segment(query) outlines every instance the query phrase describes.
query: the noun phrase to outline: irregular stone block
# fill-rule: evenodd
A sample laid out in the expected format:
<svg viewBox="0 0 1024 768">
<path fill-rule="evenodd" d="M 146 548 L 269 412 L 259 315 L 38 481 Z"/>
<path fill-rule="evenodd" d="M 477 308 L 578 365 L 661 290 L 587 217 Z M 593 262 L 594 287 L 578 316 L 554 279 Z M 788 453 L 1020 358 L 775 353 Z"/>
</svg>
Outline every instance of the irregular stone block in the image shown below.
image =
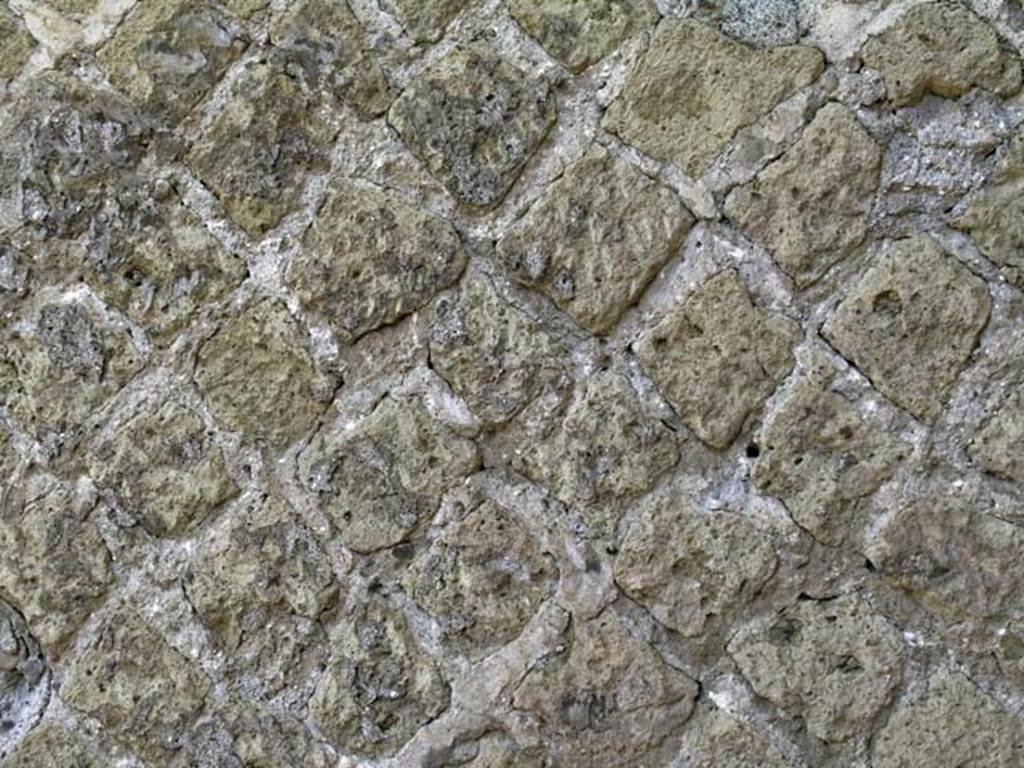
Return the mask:
<svg viewBox="0 0 1024 768">
<path fill-rule="evenodd" d="M 786 768 L 792 765 L 764 736 L 742 721 L 720 709 L 714 708 L 692 722 L 684 742 L 684 754 L 688 756 L 687 768 Z"/>
<path fill-rule="evenodd" d="M 302 249 L 290 260 L 285 278 L 306 310 L 325 320 L 341 339 L 350 343 L 366 333 L 396 321 L 427 304 L 436 293 L 456 282 L 465 265 L 467 256 L 457 232 L 447 221 L 390 192 L 345 183 L 335 188 L 305 235 Z"/>
<path fill-rule="evenodd" d="M 0 515 L 0 548 L 5 554 L 0 560 L 0 591 L 18 604 L 31 630 L 51 658 L 58 659 L 75 632 L 102 600 L 114 580 L 110 553 L 90 516 L 93 510 L 76 502 L 74 487 L 49 476 L 35 475 L 10 490 Z"/>
<path fill-rule="evenodd" d="M 227 472 L 223 454 L 212 438 L 196 412 L 173 399 L 148 405 L 121 425 L 114 435 L 95 446 L 88 459 L 90 472 L 97 484 L 112 491 L 119 505 L 152 536 L 174 536 L 204 521 L 213 511 L 238 493 L 238 487 Z"/>
<path fill-rule="evenodd" d="M 912 768 L 923 765 L 974 765 L 1004 768 L 1019 765 L 1024 758 L 1024 724 L 980 690 L 964 674 L 940 672 L 932 676 L 926 693 L 898 709 L 872 741 L 872 763 L 879 768 Z"/>
<path fill-rule="evenodd" d="M 45 766 L 60 766 L 70 768 L 103 768 L 103 764 L 95 754 L 77 737 L 58 724 L 47 722 L 36 727 L 19 743 L 17 747 L 0 765 L 4 768 L 41 768 Z"/>
<path fill-rule="evenodd" d="M 848 595 L 827 601 L 804 600 L 778 614 L 767 626 L 740 633 L 728 644 L 728 651 L 756 692 L 790 714 L 804 718 L 809 733 L 829 743 L 843 741 L 865 730 L 879 711 L 889 702 L 902 674 L 902 645 L 900 633 L 884 618 L 874 613 L 862 598 Z"/>
<path fill-rule="evenodd" d="M 9 747 L 22 738 L 22 745 L 30 740 L 23 735 L 37 723 L 48 703 L 50 695 L 50 674 L 43 651 L 35 637 L 31 633 L 21 613 L 4 599 L 0 599 L 0 756 L 6 755 Z M 12 756 L 11 764 L 33 768 L 42 764 L 26 762 L 36 750 L 26 749 L 16 762 Z M 5 585 L 0 581 L 0 591 L 5 591 Z M 0 761 L 0 765 L 9 766 L 8 761 Z"/>
<path fill-rule="evenodd" d="M 397 544 L 438 509 L 443 494 L 457 482 L 474 471 L 480 465 L 476 443 L 454 433 L 431 417 L 422 404 L 416 401 L 388 397 L 358 424 L 339 432 L 326 427 L 319 432 L 299 457 L 299 477 L 308 490 L 317 495 L 326 514 L 337 529 L 344 544 L 357 552 L 371 552 Z"/>
<path fill-rule="evenodd" d="M 797 0 L 725 0 L 722 7 L 722 30 L 727 34 L 751 45 L 769 47 L 797 43 L 800 36 L 800 27 L 799 22 L 800 8 Z"/>
<path fill-rule="evenodd" d="M 815 282 L 831 267 L 851 254 L 866 236 L 881 166 L 881 151 L 849 110 L 833 102 L 820 110 L 794 145 L 779 159 L 762 170 L 753 181 L 732 191 L 726 200 L 725 213 L 743 230 L 766 247 L 774 259 L 801 289 Z"/>
<path fill-rule="evenodd" d="M 173 125 L 181 121 L 206 95 L 248 45 L 248 40 L 233 19 L 210 3 L 197 3 L 190 0 L 165 0 L 161 2 L 141 2 L 119 26 L 115 34 L 99 52 L 97 58 L 113 85 L 126 94 L 144 110 Z"/>
<path fill-rule="evenodd" d="M 646 644 L 633 637 L 609 608 L 593 620 L 574 622 L 560 649 L 532 668 L 514 691 L 512 706 L 536 717 L 556 764 L 565 768 L 617 768 L 624 765 L 663 765 L 679 749 L 676 739 L 692 711 L 699 688 L 690 678 L 667 664 Z"/>
<path fill-rule="evenodd" d="M 557 104 L 548 84 L 525 73 L 484 48 L 462 48 L 456 50 L 421 74 L 400 96 L 391 107 L 389 120 L 411 151 L 459 202 L 472 206 L 490 207 L 503 198 L 556 120 Z"/>
<path fill-rule="evenodd" d="M 548 768 L 552 766 L 543 746 L 534 744 L 527 745 L 519 743 L 502 731 L 489 733 L 481 738 L 470 740 L 461 740 L 449 748 L 433 749 L 429 751 L 421 764 L 423 768 Z"/>
<path fill-rule="evenodd" d="M 659 622 L 687 637 L 701 636 L 711 621 L 725 620 L 754 597 L 773 575 L 777 561 L 771 542 L 742 517 L 729 513 L 706 514 L 694 511 L 684 502 L 674 498 L 644 502 L 642 512 L 629 528 L 614 563 L 614 580 L 628 596 L 646 607 Z"/>
<path fill-rule="evenodd" d="M 13 78 L 19 73 L 36 48 L 36 42 L 19 18 L 5 5 L 0 7 L 0 79 Z"/>
<path fill-rule="evenodd" d="M 798 340 L 798 326 L 782 316 L 754 306 L 744 284 L 733 270 L 726 270 L 711 277 L 693 294 L 644 335 L 635 348 L 641 365 L 687 424 L 701 440 L 718 449 L 725 448 L 738 435 L 750 413 L 760 407 L 792 369 L 794 362 L 792 349 Z"/>
<path fill-rule="evenodd" d="M 650 24 L 656 17 L 647 0 L 585 0 L 581 2 L 566 3 L 561 0 L 511 0 L 509 10 L 512 15 L 532 37 L 556 59 L 572 72 L 577 73 L 596 63 L 614 50 L 628 38 Z"/>
<path fill-rule="evenodd" d="M 498 244 L 497 254 L 516 280 L 542 291 L 583 326 L 595 334 L 610 331 L 624 310 L 634 303 L 666 262 L 675 255 L 694 220 L 672 191 L 652 180 L 599 146 L 594 147 L 555 181 Z"/>
<path fill-rule="evenodd" d="M 91 643 L 73 664 L 60 692 L 62 700 L 71 707 L 99 721 L 109 734 L 144 758 L 158 764 L 172 756 L 180 748 L 204 706 L 210 687 L 210 681 L 131 609 L 122 608 L 109 617 Z"/>
<path fill-rule="evenodd" d="M 739 130 L 752 124 L 781 102 L 815 80 L 824 68 L 822 53 L 807 46 L 784 46 L 764 51 L 745 46 L 696 21 L 667 18 L 660 23 L 646 53 L 630 75 L 621 94 L 608 109 L 602 126 L 658 160 L 674 162 L 692 177 L 702 176 Z"/>
<path fill-rule="evenodd" d="M 911 7 L 889 29 L 865 42 L 860 54 L 865 66 L 879 71 L 884 79 L 889 100 L 898 106 L 917 102 L 926 91 L 948 98 L 955 98 L 975 87 L 982 87 L 1003 96 L 1014 94 L 1021 88 L 1021 65 L 1019 59 L 1002 45 L 995 31 L 966 7 L 955 2 L 930 2 Z"/>
<path fill-rule="evenodd" d="M 323 675 L 310 704 L 310 711 L 316 724 L 330 740 L 361 756 L 383 756 L 392 754 L 403 746 L 423 725 L 436 718 L 449 707 L 450 689 L 434 662 L 418 645 L 404 616 L 395 608 L 376 598 L 361 605 L 343 627 L 341 636 L 334 643 L 335 654 Z"/>
<path fill-rule="evenodd" d="M 461 10 L 469 5 L 472 0 L 391 0 L 399 18 L 408 35 L 416 42 L 421 43 L 435 42 L 443 36 L 448 25 Z"/>
<path fill-rule="evenodd" d="M 882 393 L 925 422 L 932 423 L 942 414 L 944 405 L 988 321 L 991 302 L 986 284 L 938 246 L 931 238 L 923 235 L 893 243 L 859 282 L 851 288 L 821 331 L 835 347 L 865 373 Z"/>
<path fill-rule="evenodd" d="M 407 590 L 413 599 L 440 623 L 445 639 L 461 652 L 477 658 L 514 640 L 555 586 L 557 570 L 552 559 L 516 517 L 490 501 L 483 501 L 471 509 L 457 508 L 452 519 L 447 520 L 413 562 L 405 580 Z"/>
<path fill-rule="evenodd" d="M 1018 389 L 1012 391 L 1001 406 L 982 426 L 969 445 L 968 450 L 972 457 L 985 471 L 1009 481 L 1024 483 L 1024 409 L 1024 396 Z"/>
<path fill-rule="evenodd" d="M 206 397 L 216 418 L 229 429 L 240 433 L 245 439 L 279 448 L 294 442 L 312 429 L 326 406 L 319 391 L 318 375 L 308 348 L 308 342 L 283 303 L 275 299 L 262 299 L 223 323 L 216 333 L 200 346 L 196 357 L 195 380 Z"/>
</svg>

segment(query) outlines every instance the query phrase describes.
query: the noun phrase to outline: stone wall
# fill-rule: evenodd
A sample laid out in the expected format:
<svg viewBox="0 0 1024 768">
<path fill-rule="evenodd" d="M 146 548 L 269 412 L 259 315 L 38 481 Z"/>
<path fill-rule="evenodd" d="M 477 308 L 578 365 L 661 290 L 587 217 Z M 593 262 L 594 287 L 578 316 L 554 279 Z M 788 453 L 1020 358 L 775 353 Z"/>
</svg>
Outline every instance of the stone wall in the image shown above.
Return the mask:
<svg viewBox="0 0 1024 768">
<path fill-rule="evenodd" d="M 0 764 L 3 768 L 84 767 L 668 768 L 1024 766 L 1024 99 L 1021 88 L 1024 12 L 1018 0 L 721 0 L 12 0 L 0 6 L 0 468 Z"/>
</svg>

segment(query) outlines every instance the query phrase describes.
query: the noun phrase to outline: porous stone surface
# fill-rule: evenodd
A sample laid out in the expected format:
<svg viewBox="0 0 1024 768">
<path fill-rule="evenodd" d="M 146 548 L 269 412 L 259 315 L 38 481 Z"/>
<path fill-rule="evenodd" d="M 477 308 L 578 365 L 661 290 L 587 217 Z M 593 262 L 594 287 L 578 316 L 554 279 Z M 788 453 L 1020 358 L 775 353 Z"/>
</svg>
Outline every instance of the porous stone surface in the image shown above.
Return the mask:
<svg viewBox="0 0 1024 768">
<path fill-rule="evenodd" d="M 1024 224 L 1024 9 L 1007 0 L 0 0 L 0 768 L 1020 768 L 1024 761 Z"/>
</svg>

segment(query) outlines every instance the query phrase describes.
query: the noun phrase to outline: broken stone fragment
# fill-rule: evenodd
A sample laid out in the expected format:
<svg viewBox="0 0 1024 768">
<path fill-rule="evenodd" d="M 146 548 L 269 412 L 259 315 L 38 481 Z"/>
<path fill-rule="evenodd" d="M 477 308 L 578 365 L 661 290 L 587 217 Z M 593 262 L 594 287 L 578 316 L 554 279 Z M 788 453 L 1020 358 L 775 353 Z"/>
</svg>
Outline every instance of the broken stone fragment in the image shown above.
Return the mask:
<svg viewBox="0 0 1024 768">
<path fill-rule="evenodd" d="M 585 0 L 581 2 L 566 3 L 562 0 L 511 0 L 509 7 L 510 13 L 531 36 L 556 59 L 572 72 L 577 73 L 596 63 L 614 50 L 628 38 L 650 24 L 657 18 L 648 0 Z"/>
<path fill-rule="evenodd" d="M 30 631 L 23 616 L 13 605 L 0 598 L 0 756 L 30 728 L 34 726 L 46 707 L 50 696 L 50 673 L 44 653 L 39 643 Z M 0 592 L 6 593 L 6 586 L 0 581 Z M 35 768 L 32 764 L 21 762 L 17 764 Z M 0 764 L 6 768 L 7 763 L 0 759 Z M 0 543 L 8 544 L 3 539 L 0 532 Z"/>
<path fill-rule="evenodd" d="M 0 594 L 6 595 L 18 605 L 33 633 L 52 660 L 60 656 L 74 633 L 103 599 L 114 580 L 110 553 L 92 518 L 94 511 L 90 505 L 77 502 L 74 487 L 51 476 L 35 475 L 7 491 L 0 514 L 0 550 L 5 554 L 0 560 Z"/>
<path fill-rule="evenodd" d="M 748 416 L 766 400 L 793 368 L 792 348 L 798 340 L 798 326 L 782 316 L 754 306 L 746 287 L 734 270 L 726 270 L 713 276 L 641 338 L 636 347 L 637 358 L 660 390 L 680 414 L 681 418 L 701 440 L 718 449 L 726 448 L 740 432 Z"/>
<path fill-rule="evenodd" d="M 42 768 L 46 766 L 59 766 L 63 768 L 104 768 L 104 763 L 76 736 L 72 734 L 62 726 L 52 722 L 47 722 L 37 726 L 25 736 L 5 760 L 0 760 L 0 768 Z"/>
<path fill-rule="evenodd" d="M 1003 96 L 1013 95 L 1021 88 L 1021 66 L 1019 58 L 1002 43 L 994 30 L 965 6 L 959 3 L 942 1 L 913 5 L 890 27 L 864 44 L 860 54 L 865 66 L 881 72 L 889 99 L 896 107 L 916 102 L 928 91 L 950 99 L 960 96 L 975 87 L 981 87 Z"/>
<path fill-rule="evenodd" d="M 815 80 L 825 67 L 821 52 L 808 46 L 784 46 L 767 50 L 755 49 L 733 40 L 698 21 L 667 18 L 660 23 L 646 53 L 630 75 L 623 90 L 607 112 L 602 126 L 657 160 L 674 162 L 690 176 L 701 177 L 740 129 L 752 124 L 781 102 Z"/>
<path fill-rule="evenodd" d="M 61 699 L 70 707 L 99 721 L 109 734 L 147 760 L 159 765 L 180 749 L 204 706 L 210 687 L 210 681 L 133 610 L 122 607 L 108 618 L 82 654 L 75 659 L 60 692 Z"/>
<path fill-rule="evenodd" d="M 442 37 L 449 24 L 459 12 L 470 4 L 471 0 L 390 0 L 402 25 L 410 37 L 417 43 L 435 42 Z"/>
<path fill-rule="evenodd" d="M 474 657 L 481 656 L 514 640 L 554 588 L 557 572 L 553 560 L 514 515 L 490 501 L 484 501 L 468 509 L 459 504 L 450 518 L 446 520 L 416 557 L 405 579 L 409 595 L 439 622 L 445 639 L 460 651 Z"/>
<path fill-rule="evenodd" d="M 987 472 L 1009 481 L 1024 483 L 1024 396 L 1019 388 L 1012 391 L 997 411 L 989 417 L 975 436 L 968 447 L 968 451 L 977 463 Z"/>
<path fill-rule="evenodd" d="M 423 404 L 414 399 L 387 397 L 368 415 L 353 425 L 345 425 L 340 429 L 326 426 L 320 430 L 299 457 L 299 478 L 307 490 L 315 495 L 346 546 L 362 554 L 395 545 L 436 512 L 444 493 L 477 468 L 480 460 L 476 443 L 459 436 L 430 416 Z"/>
<path fill-rule="evenodd" d="M 800 16 L 803 9 L 797 0 L 726 0 L 722 5 L 722 30 L 730 36 L 752 45 L 764 47 L 771 47 L 796 43 L 800 36 Z"/>
<path fill-rule="evenodd" d="M 786 768 L 792 766 L 764 735 L 754 730 L 752 726 L 716 707 L 693 719 L 684 740 L 684 753 L 688 759 L 684 764 L 689 768 Z"/>
<path fill-rule="evenodd" d="M 336 186 L 305 235 L 302 249 L 290 260 L 285 278 L 306 310 L 323 319 L 344 342 L 352 342 L 364 334 L 394 322 L 427 304 L 436 293 L 454 283 L 462 272 L 467 258 L 461 240 L 450 223 L 392 192 L 345 183 Z"/>
<path fill-rule="evenodd" d="M 118 27 L 116 33 L 99 51 L 97 58 L 113 85 L 126 94 L 145 111 L 175 126 L 197 105 L 221 78 L 231 64 L 247 47 L 248 41 L 234 20 L 211 3 L 196 3 L 189 0 L 171 0 L 139 3 Z"/>
<path fill-rule="evenodd" d="M 877 768 L 913 768 L 924 765 L 990 766 L 994 768 L 1011 768 L 1024 762 L 1024 723 L 976 687 L 974 683 L 961 673 L 938 672 L 931 677 L 925 694 L 899 707 L 872 741 L 872 761 Z"/>
<path fill-rule="evenodd" d="M 560 649 L 532 668 L 514 691 L 512 705 L 535 718 L 556 763 L 563 768 L 616 768 L 627 765 L 666 765 L 678 749 L 677 739 L 691 713 L 698 690 L 697 684 L 681 672 L 667 665 L 648 645 L 632 636 L 612 609 L 605 609 L 596 619 L 573 622 Z"/>
<path fill-rule="evenodd" d="M 594 333 L 608 333 L 625 310 L 634 303 L 663 266 L 677 252 L 694 219 L 671 190 L 644 175 L 602 147 L 595 145 L 544 192 L 523 218 L 514 224 L 496 248 L 499 258 L 517 281 L 542 291 L 583 326 Z"/>
<path fill-rule="evenodd" d="M 646 607 L 659 622 L 687 637 L 701 636 L 710 622 L 726 620 L 757 594 L 775 572 L 777 559 L 771 542 L 740 515 L 723 512 L 710 514 L 694 511 L 685 501 L 669 498 L 643 501 L 643 510 L 627 531 L 614 564 L 614 580 L 628 596 Z"/>
<path fill-rule="evenodd" d="M 991 302 L 986 284 L 929 237 L 921 235 L 890 244 L 871 269 L 851 288 L 821 331 L 841 354 L 859 368 L 883 394 L 928 424 L 938 419 L 989 318 Z"/>
<path fill-rule="evenodd" d="M 766 624 L 743 631 L 730 641 L 727 650 L 757 693 L 791 715 L 803 718 L 809 733 L 829 743 L 843 741 L 865 730 L 879 711 L 889 702 L 902 674 L 902 643 L 900 633 L 883 617 L 873 613 L 869 605 L 860 597 L 849 595 L 825 601 L 803 600 L 783 611 Z"/>
<path fill-rule="evenodd" d="M 450 747 L 429 750 L 421 764 L 421 768 L 551 768 L 552 765 L 543 746 L 539 744 L 524 744 L 518 742 L 503 731 L 493 731 L 480 738 L 458 741 Z"/>
<path fill-rule="evenodd" d="M 865 240 L 881 166 L 881 151 L 850 111 L 837 103 L 830 103 L 819 111 L 798 140 L 782 157 L 762 170 L 753 181 L 732 191 L 725 201 L 725 214 L 756 241 L 765 246 L 773 258 L 801 289 L 819 280 L 828 269 L 851 254 Z"/>
<path fill-rule="evenodd" d="M 293 443 L 311 430 L 326 407 L 321 381 L 309 350 L 308 340 L 281 301 L 267 298 L 251 305 L 235 316 L 225 320 L 215 334 L 200 346 L 196 357 L 195 380 L 209 402 L 214 415 L 226 428 L 240 433 L 244 439 L 280 448 Z"/>
<path fill-rule="evenodd" d="M 172 398 L 163 401 L 144 404 L 139 412 L 124 422 L 112 436 L 101 438 L 89 453 L 88 461 L 90 474 L 99 486 L 112 491 L 118 506 L 153 536 L 171 536 L 179 534 L 202 522 L 216 509 L 238 493 L 238 487 L 228 473 L 221 448 L 216 444 L 198 414 L 191 408 Z"/>
<path fill-rule="evenodd" d="M 458 48 L 424 72 L 404 91 L 391 107 L 388 119 L 411 151 L 460 203 L 480 207 L 491 207 L 503 198 L 556 120 L 557 108 L 555 97 L 546 81 L 530 76 L 484 47 Z"/>
<path fill-rule="evenodd" d="M 6 5 L 0 6 L 0 79 L 15 77 L 28 60 L 36 48 L 36 41 L 26 28 L 23 23 Z"/>
<path fill-rule="evenodd" d="M 344 622 L 341 634 L 332 644 L 334 655 L 322 676 L 310 703 L 310 712 L 318 728 L 331 740 L 357 755 L 379 757 L 394 754 L 425 724 L 436 718 L 449 707 L 450 691 L 436 664 L 418 644 L 404 615 L 381 598 L 371 598 L 356 609 L 354 614 Z"/>
</svg>

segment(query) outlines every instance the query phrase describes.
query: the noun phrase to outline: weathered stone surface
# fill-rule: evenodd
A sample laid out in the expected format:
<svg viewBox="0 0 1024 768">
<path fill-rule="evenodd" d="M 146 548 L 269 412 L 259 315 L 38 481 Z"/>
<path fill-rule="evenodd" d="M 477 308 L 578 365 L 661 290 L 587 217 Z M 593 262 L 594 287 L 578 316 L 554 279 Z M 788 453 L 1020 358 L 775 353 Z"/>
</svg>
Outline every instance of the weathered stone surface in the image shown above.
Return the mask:
<svg viewBox="0 0 1024 768">
<path fill-rule="evenodd" d="M 5 320 L 8 316 L 13 315 L 16 308 L 20 305 L 21 301 L 28 293 L 33 280 L 32 262 L 20 249 L 8 243 L 1 243 L 0 248 L 0 318 Z"/>
<path fill-rule="evenodd" d="M 5 5 L 0 7 L 0 80 L 16 76 L 35 50 L 36 42 L 19 18 Z"/>
<path fill-rule="evenodd" d="M 861 369 L 881 392 L 922 420 L 933 423 L 941 414 L 946 401 L 988 321 L 991 302 L 986 284 L 928 237 L 923 235 L 893 243 L 856 285 L 852 287 L 823 328 L 823 334 L 848 359 Z"/>
<path fill-rule="evenodd" d="M 889 700 L 902 675 L 902 645 L 900 633 L 884 618 L 873 613 L 865 601 L 855 596 L 844 596 L 828 601 L 803 600 L 775 617 L 765 626 L 741 633 L 729 643 L 728 650 L 756 692 L 793 716 L 802 717 L 809 732 L 824 741 L 836 742 L 850 738 L 866 727 Z"/>
<path fill-rule="evenodd" d="M 833 102 L 820 110 L 796 143 L 778 160 L 760 172 L 752 182 L 731 192 L 726 201 L 725 213 L 755 240 L 764 245 L 783 270 L 802 288 L 814 283 L 832 266 L 850 254 L 865 239 L 881 166 L 881 151 L 847 108 Z"/>
<path fill-rule="evenodd" d="M 307 310 L 324 319 L 341 339 L 349 342 L 424 306 L 436 293 L 454 283 L 466 264 L 466 254 L 457 232 L 447 221 L 411 204 L 395 193 L 344 183 L 336 187 L 307 232 L 301 250 L 289 263 L 286 280 Z"/>
<path fill-rule="evenodd" d="M 275 21 L 270 32 L 271 42 L 282 54 L 288 74 L 302 77 L 311 90 L 328 92 L 353 109 L 361 118 L 368 119 L 383 114 L 394 97 L 376 59 L 368 48 L 362 29 L 345 0 L 299 0 Z"/>
<path fill-rule="evenodd" d="M 623 94 L 610 106 L 603 123 L 604 127 L 658 160 L 674 162 L 693 177 L 703 175 L 738 130 L 753 123 L 779 103 L 816 79 L 823 69 L 823 57 L 817 50 L 804 46 L 784 46 L 765 51 L 754 49 L 732 40 L 698 21 L 666 18 L 659 24 L 647 53 L 628 78 Z"/>
<path fill-rule="evenodd" d="M 33 726 L 46 708 L 50 692 L 48 671 L 45 656 L 38 642 L 29 629 L 21 612 L 0 597 L 0 727 L 0 757 L 6 754 L 11 744 L 23 735 L 25 731 Z M 0 765 L 7 766 L 6 762 L 0 761 Z M 0 592 L 5 588 L 0 582 Z"/>
<path fill-rule="evenodd" d="M 722 6 L 722 29 L 726 34 L 752 45 L 767 47 L 798 43 L 800 34 L 799 22 L 800 6 L 798 0 L 725 0 Z"/>
<path fill-rule="evenodd" d="M 928 690 L 924 695 L 900 707 L 881 730 L 872 745 L 873 764 L 880 768 L 912 768 L 923 765 L 973 765 L 1003 768 L 1019 765 L 1024 758 L 1024 724 L 980 690 L 964 674 L 939 672 L 930 679 Z"/>
<path fill-rule="evenodd" d="M 503 198 L 556 120 L 557 106 L 548 84 L 541 79 L 531 77 L 482 46 L 457 49 L 423 73 L 402 93 L 389 112 L 389 121 L 399 133 L 411 151 L 459 202 L 478 207 L 492 206 Z"/>
<path fill-rule="evenodd" d="M 308 174 L 327 172 L 329 165 L 329 145 L 336 131 L 316 113 L 317 104 L 303 89 L 300 83 L 285 70 L 280 56 L 252 62 L 233 84 L 229 98 L 205 133 L 191 146 L 185 161 L 219 199 L 227 215 L 251 236 L 259 237 L 278 225 L 285 216 L 297 209 Z"/>
<path fill-rule="evenodd" d="M 458 435 L 432 418 L 421 403 L 412 399 L 388 397 L 358 423 L 340 431 L 324 426 L 299 457 L 299 477 L 309 492 L 314 493 L 346 546 L 358 552 L 370 552 L 395 545 L 436 511 L 444 492 L 477 468 L 480 456 L 476 444 Z"/>
<path fill-rule="evenodd" d="M 41 768 L 45 766 L 61 766 L 61 768 L 103 768 L 104 763 L 78 738 L 70 733 L 62 726 L 52 723 L 44 723 L 32 730 L 19 744 L 6 760 L 0 761 L 1 768 Z"/>
<path fill-rule="evenodd" d="M 749 725 L 718 708 L 713 708 L 690 723 L 684 745 L 684 752 L 687 756 L 686 768 L 786 768 L 790 765 L 779 751 L 762 735 L 753 730 Z"/>
<path fill-rule="evenodd" d="M 257 501 L 201 546 L 197 565 L 186 575 L 185 588 L 191 603 L 219 649 L 223 651 L 234 674 L 255 676 L 269 693 L 277 693 L 322 661 L 326 651 L 326 637 L 319 620 L 337 601 L 338 590 L 329 562 L 302 526 L 288 502 L 280 498 L 272 497 Z"/>
<path fill-rule="evenodd" d="M 98 720 L 109 733 L 146 759 L 158 763 L 179 749 L 204 705 L 210 686 L 209 680 L 165 640 L 133 610 L 123 607 L 109 617 L 84 653 L 76 659 L 60 692 L 61 698 L 71 707 Z"/>
<path fill-rule="evenodd" d="M 84 15 L 92 12 L 98 4 L 99 0 L 47 0 L 46 4 L 61 13 L 66 14 L 73 18 L 77 18 Z"/>
<path fill-rule="evenodd" d="M 868 40 L 860 53 L 865 66 L 879 71 L 884 79 L 889 100 L 899 106 L 920 100 L 925 91 L 949 98 L 958 97 L 974 87 L 981 87 L 1005 96 L 1017 92 L 1021 86 L 1021 65 L 1018 57 L 1003 48 L 994 30 L 962 4 L 942 1 L 916 5 L 906 11 L 894 25 L 879 35 Z"/>
<path fill-rule="evenodd" d="M 899 461 L 909 453 L 909 446 L 884 431 L 860 414 L 854 404 L 819 381 L 804 378 L 794 385 L 784 401 L 768 418 L 757 440 L 761 453 L 752 470 L 752 480 L 762 491 L 783 501 L 795 522 L 826 543 L 839 543 L 856 533 L 863 522 L 862 511 L 864 501 L 892 476 Z"/>
<path fill-rule="evenodd" d="M 580 72 L 603 58 L 631 36 L 652 22 L 656 17 L 647 0 L 584 0 L 580 2 L 565 3 L 561 0 L 512 0 L 509 9 L 513 17 L 555 58 L 573 72 Z"/>
<path fill-rule="evenodd" d="M 97 484 L 113 493 L 118 506 L 153 536 L 170 536 L 178 534 L 203 521 L 218 507 L 236 495 L 239 489 L 227 472 L 222 451 L 214 441 L 197 413 L 177 400 L 172 398 L 144 405 L 140 412 L 122 424 L 115 434 L 94 446 L 88 460 L 90 472 Z"/>
<path fill-rule="evenodd" d="M 642 512 L 629 528 L 614 563 L 614 574 L 617 585 L 630 597 L 645 606 L 658 621 L 686 637 L 702 635 L 711 621 L 724 621 L 759 592 L 775 571 L 776 556 L 770 541 L 741 516 L 726 512 L 710 514 L 693 511 L 685 501 L 676 498 L 644 502 Z"/>
<path fill-rule="evenodd" d="M 215 334 L 199 347 L 194 377 L 209 402 L 214 415 L 227 428 L 241 433 L 244 438 L 278 447 L 290 444 L 310 431 L 326 406 L 319 391 L 318 375 L 308 348 L 307 340 L 283 303 L 274 299 L 264 299 L 248 307 L 235 317 L 224 322 Z"/>
<path fill-rule="evenodd" d="M 391 0 L 399 18 L 408 35 L 416 42 L 434 42 L 442 37 L 448 25 L 461 10 L 470 4 L 471 0 Z"/>
<path fill-rule="evenodd" d="M 114 580 L 110 554 L 91 517 L 93 511 L 90 505 L 76 502 L 74 487 L 50 476 L 34 475 L 6 494 L 0 514 L 0 548 L 5 554 L 0 560 L 0 592 L 18 605 L 35 636 L 51 658 L 58 657 L 72 634 L 97 606 Z"/>
<path fill-rule="evenodd" d="M 503 732 L 494 732 L 477 739 L 469 741 L 461 741 L 450 748 L 437 749 L 428 753 L 421 764 L 421 768 L 549 768 L 553 765 L 548 760 L 543 746 L 519 744 Z"/>
<path fill-rule="evenodd" d="M 489 276 L 474 273 L 466 278 L 459 293 L 441 298 L 434 304 L 430 340 L 430 357 L 432 366 L 467 403 L 477 416 L 488 423 L 502 423 L 513 417 L 535 397 L 545 385 L 559 379 L 564 363 L 565 346 L 533 316 L 510 303 L 499 294 Z"/>
<path fill-rule="evenodd" d="M 557 570 L 552 559 L 515 516 L 492 502 L 484 501 L 471 508 L 459 507 L 430 540 L 430 544 L 417 555 L 406 578 L 406 589 L 413 599 L 439 621 L 446 640 L 459 650 L 473 656 L 483 655 L 515 639 L 546 597 L 553 591 Z"/>
<path fill-rule="evenodd" d="M 726 270 L 713 276 L 648 332 L 635 347 L 639 361 L 661 391 L 679 412 L 683 420 L 699 438 L 716 448 L 725 448 L 740 432 L 748 416 L 768 398 L 793 367 L 792 349 L 798 339 L 797 325 L 779 315 L 754 306 L 744 284 L 733 270 Z"/>
<path fill-rule="evenodd" d="M 345 622 L 341 636 L 333 644 L 335 654 L 323 675 L 309 706 L 313 719 L 322 732 L 349 751 L 366 756 L 390 755 L 407 742 L 423 725 L 437 717 L 448 708 L 450 692 L 436 665 L 417 644 L 403 615 L 381 599 L 374 598 L 358 607 L 352 617 Z"/>
<path fill-rule="evenodd" d="M 556 764 L 565 768 L 615 768 L 625 765 L 662 765 L 679 748 L 675 740 L 692 711 L 698 688 L 690 678 L 667 664 L 649 647 L 629 634 L 619 618 L 609 609 L 590 621 L 574 622 L 561 649 L 531 670 L 513 693 L 513 707 L 533 714 L 546 737 Z"/>
<path fill-rule="evenodd" d="M 1007 397 L 998 410 L 989 417 L 975 436 L 968 448 L 972 457 L 985 471 L 1009 481 L 1024 483 L 1024 396 L 1019 389 L 1014 389 Z"/>
<path fill-rule="evenodd" d="M 235 22 L 211 3 L 194 3 L 190 0 L 171 0 L 139 3 L 118 28 L 116 34 L 96 56 L 113 84 L 127 94 L 145 110 L 173 124 L 184 118 L 219 80 L 230 65 L 247 47 L 248 41 Z"/>
<path fill-rule="evenodd" d="M 1020 129 L 1013 137 L 1005 155 L 1001 159 L 981 192 L 970 200 L 964 211 L 953 219 L 953 226 L 968 232 L 977 243 L 981 251 L 1002 269 L 1008 280 L 1019 287 L 1024 288 L 1024 129 Z"/>
<path fill-rule="evenodd" d="M 595 333 L 608 333 L 626 308 L 633 304 L 664 264 L 675 255 L 694 220 L 672 191 L 654 181 L 599 146 L 594 146 L 546 191 L 525 216 L 516 223 L 498 245 L 498 256 L 520 283 L 540 289 L 584 327 Z"/>
</svg>

